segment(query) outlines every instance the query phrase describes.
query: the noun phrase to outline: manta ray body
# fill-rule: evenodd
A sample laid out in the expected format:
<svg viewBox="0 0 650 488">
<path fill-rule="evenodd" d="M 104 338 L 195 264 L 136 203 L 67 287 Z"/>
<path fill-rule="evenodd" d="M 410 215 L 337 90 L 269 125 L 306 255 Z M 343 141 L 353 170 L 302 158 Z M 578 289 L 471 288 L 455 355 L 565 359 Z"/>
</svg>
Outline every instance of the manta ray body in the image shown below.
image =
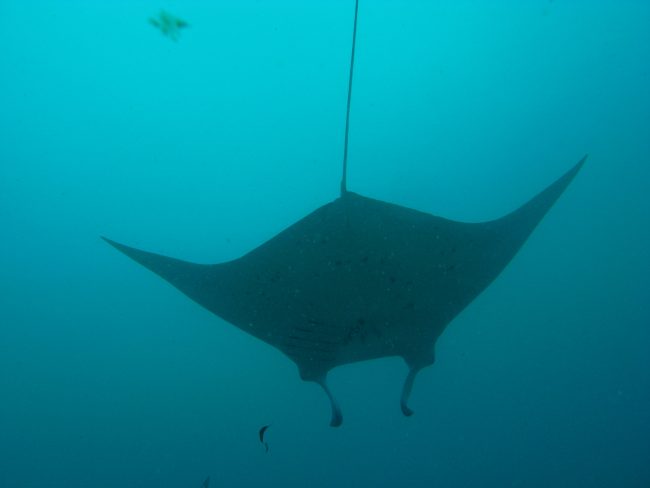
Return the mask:
<svg viewBox="0 0 650 488">
<path fill-rule="evenodd" d="M 411 415 L 407 402 L 417 371 L 434 362 L 434 343 L 450 322 L 500 274 L 583 165 L 585 158 L 523 206 L 502 218 L 484 223 L 462 223 L 345 191 L 336 200 L 324 205 L 240 258 L 219 264 L 196 264 L 140 250 L 106 239 L 111 245 L 163 278 L 200 305 L 244 331 L 280 350 L 296 364 L 302 379 L 321 384 L 332 404 L 331 425 L 336 426 L 342 423 L 341 411 L 327 385 L 327 373 L 335 366 L 389 356 L 402 356 L 410 368 L 400 400 L 404 415 Z"/>
</svg>

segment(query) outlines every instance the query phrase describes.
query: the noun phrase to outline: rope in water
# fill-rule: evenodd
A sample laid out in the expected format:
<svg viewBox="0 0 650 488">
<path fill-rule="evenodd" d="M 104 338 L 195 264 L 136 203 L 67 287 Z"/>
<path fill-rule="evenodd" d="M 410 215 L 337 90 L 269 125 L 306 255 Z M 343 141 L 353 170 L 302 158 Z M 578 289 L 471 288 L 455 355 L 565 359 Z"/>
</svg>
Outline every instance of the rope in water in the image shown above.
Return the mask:
<svg viewBox="0 0 650 488">
<path fill-rule="evenodd" d="M 341 184 L 341 197 L 347 192 L 347 167 L 348 151 L 349 129 L 350 112 L 353 78 L 354 61 L 355 57 L 356 37 L 357 28 L 358 8 L 359 0 L 355 0 L 354 23 L 352 41 L 352 45 L 350 65 L 348 90 L 346 114 L 345 136 L 344 145 L 343 166 Z"/>
</svg>

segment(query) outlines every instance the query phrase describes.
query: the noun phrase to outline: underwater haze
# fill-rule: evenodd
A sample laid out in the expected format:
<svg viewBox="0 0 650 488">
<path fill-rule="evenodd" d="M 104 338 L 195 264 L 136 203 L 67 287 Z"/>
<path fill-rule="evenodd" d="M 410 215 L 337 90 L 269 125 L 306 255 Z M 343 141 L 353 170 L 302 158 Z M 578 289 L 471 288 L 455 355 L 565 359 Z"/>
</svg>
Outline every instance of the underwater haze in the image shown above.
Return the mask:
<svg viewBox="0 0 650 488">
<path fill-rule="evenodd" d="M 339 195 L 354 0 L 89 1 L 1 0 L 0 13 L 0 488 L 64 487 L 69 488 L 199 487 L 209 474 L 212 487 L 619 487 L 650 487 L 650 3 L 646 0 L 360 0 L 350 127 L 348 189 L 361 194 L 455 220 L 476 222 L 498 218 L 521 205 L 589 153 L 586 165 L 503 273 L 447 327 L 436 346 L 436 363 L 420 372 L 409 404 L 416 414 L 403 417 L 398 398 L 408 368 L 399 357 L 342 365 L 328 378 L 346 416 L 341 428 L 329 428 L 330 406 L 318 384 L 301 381 L 295 366 L 285 355 L 206 311 L 153 274 L 118 253 L 99 238 L 104 235 L 133 246 L 195 262 L 213 263 L 236 259 Z M 151 21 L 163 9 L 189 24 L 171 35 Z M 268 424 L 266 453 L 257 431 Z"/>
</svg>

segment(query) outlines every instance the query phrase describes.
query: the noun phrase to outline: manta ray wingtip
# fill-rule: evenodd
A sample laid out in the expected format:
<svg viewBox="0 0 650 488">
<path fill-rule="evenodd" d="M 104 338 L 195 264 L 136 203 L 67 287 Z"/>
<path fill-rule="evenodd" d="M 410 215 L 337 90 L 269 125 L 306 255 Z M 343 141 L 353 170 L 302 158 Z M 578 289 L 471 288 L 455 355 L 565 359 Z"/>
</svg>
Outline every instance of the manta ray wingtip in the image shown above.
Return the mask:
<svg viewBox="0 0 650 488">
<path fill-rule="evenodd" d="M 100 236 L 101 239 L 108 244 L 114 248 L 122 252 L 126 252 L 126 249 L 128 249 L 128 247 L 113 240 L 104 236 Z"/>
<path fill-rule="evenodd" d="M 568 171 L 571 173 L 577 173 L 582 167 L 590 155 L 586 153 L 574 166 L 571 170 Z"/>
<path fill-rule="evenodd" d="M 114 247 L 118 247 L 120 244 L 113 240 L 107 237 L 103 236 L 99 236 L 103 241 Z"/>
</svg>

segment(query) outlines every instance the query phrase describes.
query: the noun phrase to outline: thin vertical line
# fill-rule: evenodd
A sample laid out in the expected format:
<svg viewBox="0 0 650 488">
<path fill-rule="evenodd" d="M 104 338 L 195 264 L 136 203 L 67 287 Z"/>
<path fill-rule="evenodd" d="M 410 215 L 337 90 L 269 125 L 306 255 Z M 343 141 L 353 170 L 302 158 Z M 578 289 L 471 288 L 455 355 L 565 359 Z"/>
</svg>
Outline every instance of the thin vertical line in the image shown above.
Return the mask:
<svg viewBox="0 0 650 488">
<path fill-rule="evenodd" d="M 341 197 L 347 192 L 347 166 L 348 152 L 349 130 L 349 125 L 353 78 L 354 62 L 355 58 L 356 36 L 357 28 L 358 8 L 359 0 L 355 0 L 354 23 L 352 41 L 351 59 L 350 63 L 348 93 L 347 100 L 346 116 L 345 135 L 344 144 L 343 167 L 341 183 Z"/>
</svg>

